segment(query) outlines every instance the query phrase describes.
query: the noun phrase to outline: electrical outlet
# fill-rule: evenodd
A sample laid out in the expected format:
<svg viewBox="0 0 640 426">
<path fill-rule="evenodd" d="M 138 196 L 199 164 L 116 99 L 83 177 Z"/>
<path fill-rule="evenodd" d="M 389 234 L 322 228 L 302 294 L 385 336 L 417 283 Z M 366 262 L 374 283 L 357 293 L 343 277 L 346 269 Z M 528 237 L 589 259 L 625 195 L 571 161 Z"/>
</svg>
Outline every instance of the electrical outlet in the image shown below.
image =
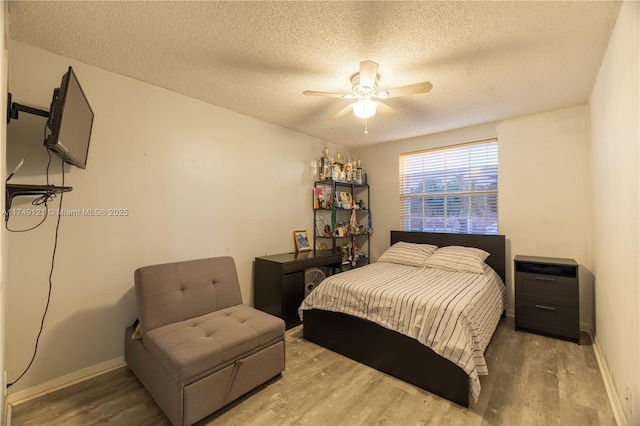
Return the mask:
<svg viewBox="0 0 640 426">
<path fill-rule="evenodd" d="M 626 392 L 626 397 L 625 397 L 627 404 L 627 410 L 629 414 L 633 414 L 632 411 L 632 392 L 630 387 L 628 386 L 627 385 Z"/>
</svg>

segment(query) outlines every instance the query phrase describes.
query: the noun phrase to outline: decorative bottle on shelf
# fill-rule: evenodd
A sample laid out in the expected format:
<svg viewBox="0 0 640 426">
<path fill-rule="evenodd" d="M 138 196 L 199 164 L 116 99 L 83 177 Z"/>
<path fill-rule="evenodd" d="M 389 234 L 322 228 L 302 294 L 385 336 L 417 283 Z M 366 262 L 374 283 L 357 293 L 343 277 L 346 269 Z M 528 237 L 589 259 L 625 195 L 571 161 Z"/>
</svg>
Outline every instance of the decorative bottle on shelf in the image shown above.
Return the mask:
<svg viewBox="0 0 640 426">
<path fill-rule="evenodd" d="M 329 151 L 325 145 L 322 155 L 320 163 L 320 180 L 332 180 L 332 163 L 328 155 Z"/>
</svg>

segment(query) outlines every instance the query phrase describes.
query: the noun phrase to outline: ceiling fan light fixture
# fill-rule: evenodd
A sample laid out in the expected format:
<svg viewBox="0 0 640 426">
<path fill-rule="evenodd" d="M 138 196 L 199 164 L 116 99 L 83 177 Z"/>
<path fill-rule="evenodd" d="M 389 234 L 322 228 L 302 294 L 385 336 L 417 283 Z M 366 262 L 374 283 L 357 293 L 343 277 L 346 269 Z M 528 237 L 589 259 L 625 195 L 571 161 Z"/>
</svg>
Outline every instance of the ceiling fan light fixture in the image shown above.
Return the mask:
<svg viewBox="0 0 640 426">
<path fill-rule="evenodd" d="M 369 118 L 375 115 L 378 103 L 369 99 L 359 99 L 353 106 L 353 110 L 356 117 L 364 119 Z"/>
<path fill-rule="evenodd" d="M 430 82 L 426 81 L 393 88 L 385 90 L 378 91 L 378 64 L 371 61 L 360 61 L 359 72 L 355 74 L 351 77 L 352 89 L 352 94 L 315 91 L 307 90 L 302 93 L 307 96 L 317 96 L 334 97 L 346 99 L 353 99 L 357 101 L 349 104 L 327 118 L 330 120 L 336 120 L 345 116 L 352 110 L 355 116 L 359 118 L 365 119 L 365 134 L 366 132 L 366 119 L 374 116 L 377 112 L 378 107 L 382 116 L 389 118 L 394 117 L 399 113 L 395 109 L 388 105 L 382 101 L 390 98 L 427 93 L 431 90 L 433 86 Z"/>
</svg>

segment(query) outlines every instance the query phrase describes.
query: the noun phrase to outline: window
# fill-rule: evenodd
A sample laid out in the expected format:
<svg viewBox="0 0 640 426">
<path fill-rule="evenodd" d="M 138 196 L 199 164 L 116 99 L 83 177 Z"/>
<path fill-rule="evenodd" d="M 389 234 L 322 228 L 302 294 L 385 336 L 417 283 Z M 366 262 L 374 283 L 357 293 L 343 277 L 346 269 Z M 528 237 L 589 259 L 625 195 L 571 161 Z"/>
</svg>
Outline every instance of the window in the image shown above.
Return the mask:
<svg viewBox="0 0 640 426">
<path fill-rule="evenodd" d="M 400 154 L 400 202 L 402 229 L 408 231 L 484 234 L 498 234 L 498 160 L 497 139 L 444 148 Z"/>
</svg>

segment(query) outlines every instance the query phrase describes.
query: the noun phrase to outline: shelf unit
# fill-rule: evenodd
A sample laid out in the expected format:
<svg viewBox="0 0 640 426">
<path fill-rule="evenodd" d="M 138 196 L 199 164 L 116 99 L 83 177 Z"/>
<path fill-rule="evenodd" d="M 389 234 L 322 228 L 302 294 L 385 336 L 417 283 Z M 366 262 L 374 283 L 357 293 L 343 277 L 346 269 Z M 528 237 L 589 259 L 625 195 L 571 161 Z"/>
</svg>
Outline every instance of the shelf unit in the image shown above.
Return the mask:
<svg viewBox="0 0 640 426">
<path fill-rule="evenodd" d="M 342 253 L 342 270 L 363 266 L 369 263 L 370 255 L 370 244 L 369 240 L 372 229 L 369 208 L 370 204 L 369 185 L 356 183 L 330 180 L 315 181 L 313 194 L 314 222 L 314 251 L 324 251 L 328 250 Z"/>
</svg>

